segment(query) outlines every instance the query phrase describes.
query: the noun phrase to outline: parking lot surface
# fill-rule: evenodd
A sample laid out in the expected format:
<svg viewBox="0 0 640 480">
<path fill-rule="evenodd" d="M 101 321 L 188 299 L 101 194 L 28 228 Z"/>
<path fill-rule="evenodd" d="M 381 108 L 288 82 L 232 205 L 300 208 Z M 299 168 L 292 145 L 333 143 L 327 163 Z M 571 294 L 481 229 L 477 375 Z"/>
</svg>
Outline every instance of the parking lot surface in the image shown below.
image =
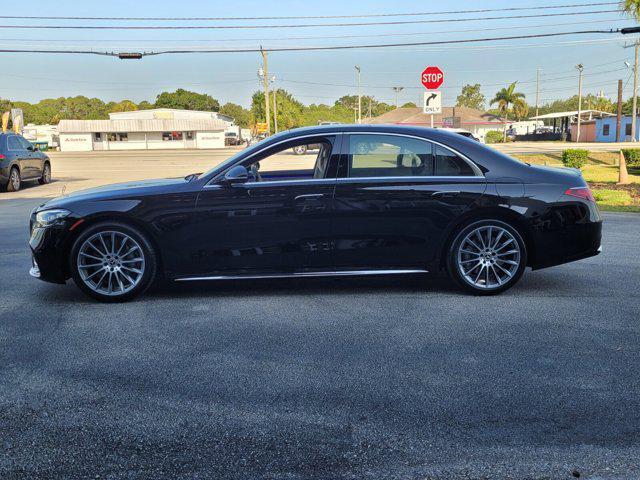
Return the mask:
<svg viewBox="0 0 640 480">
<path fill-rule="evenodd" d="M 45 199 L 0 199 L 0 478 L 85 478 L 452 479 L 503 478 L 522 479 L 607 478 L 624 479 L 640 477 L 640 307 L 637 299 L 640 282 L 640 218 L 631 214 L 606 215 L 603 255 L 551 269 L 526 273 L 521 283 L 501 296 L 480 298 L 463 295 L 438 276 L 226 282 L 183 286 L 167 285 L 129 304 L 104 305 L 88 300 L 70 283 L 65 286 L 47 284 L 28 277 L 27 222 L 30 209 Z"/>
</svg>

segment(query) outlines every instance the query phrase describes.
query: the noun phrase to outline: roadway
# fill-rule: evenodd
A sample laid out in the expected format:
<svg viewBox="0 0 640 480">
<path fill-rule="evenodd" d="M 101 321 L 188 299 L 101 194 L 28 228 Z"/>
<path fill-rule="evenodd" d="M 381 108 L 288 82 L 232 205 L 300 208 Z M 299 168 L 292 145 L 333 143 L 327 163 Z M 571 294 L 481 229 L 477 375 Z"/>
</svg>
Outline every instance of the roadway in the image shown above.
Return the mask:
<svg viewBox="0 0 640 480">
<path fill-rule="evenodd" d="M 441 277 L 280 280 L 165 286 L 129 304 L 104 305 L 88 300 L 75 287 L 46 284 L 28 276 L 27 222 L 30 209 L 45 198 L 0 200 L 0 479 L 45 478 L 405 479 L 550 478 L 628 479 L 640 477 L 640 310 L 637 293 L 640 282 L 640 223 L 635 215 L 606 214 L 603 252 L 600 256 L 546 270 L 526 273 L 520 284 L 501 296 L 481 298 L 462 295 Z"/>
</svg>

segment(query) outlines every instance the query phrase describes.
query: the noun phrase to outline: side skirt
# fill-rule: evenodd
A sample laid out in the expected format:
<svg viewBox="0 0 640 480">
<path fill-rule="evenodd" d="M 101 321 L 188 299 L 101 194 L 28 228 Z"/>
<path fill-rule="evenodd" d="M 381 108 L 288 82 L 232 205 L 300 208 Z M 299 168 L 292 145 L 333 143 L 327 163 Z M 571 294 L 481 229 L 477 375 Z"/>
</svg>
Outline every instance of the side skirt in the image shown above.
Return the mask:
<svg viewBox="0 0 640 480">
<path fill-rule="evenodd" d="M 268 279 L 291 278 L 318 277 L 360 276 L 371 275 L 388 275 L 411 274 L 419 274 L 428 273 L 428 270 L 422 269 L 409 269 L 405 270 L 366 270 L 344 271 L 308 272 L 285 274 L 267 274 L 261 275 L 257 274 L 243 275 L 207 276 L 189 277 L 177 278 L 174 280 L 178 282 L 187 281 L 231 280 L 254 279 Z"/>
</svg>

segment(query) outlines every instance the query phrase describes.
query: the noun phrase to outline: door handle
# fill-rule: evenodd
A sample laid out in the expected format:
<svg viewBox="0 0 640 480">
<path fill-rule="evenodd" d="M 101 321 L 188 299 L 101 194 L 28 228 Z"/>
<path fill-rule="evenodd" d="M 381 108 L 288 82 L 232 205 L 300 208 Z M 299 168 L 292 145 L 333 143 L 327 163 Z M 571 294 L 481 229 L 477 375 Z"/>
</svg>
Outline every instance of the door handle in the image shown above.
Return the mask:
<svg viewBox="0 0 640 480">
<path fill-rule="evenodd" d="M 432 196 L 433 197 L 441 196 L 439 197 L 454 196 L 458 195 L 462 192 L 458 191 L 439 191 L 432 193 L 431 197 Z"/>
<path fill-rule="evenodd" d="M 301 194 L 303 195 L 299 195 L 294 198 L 295 201 L 306 200 L 318 199 L 322 198 L 325 194 Z"/>
</svg>

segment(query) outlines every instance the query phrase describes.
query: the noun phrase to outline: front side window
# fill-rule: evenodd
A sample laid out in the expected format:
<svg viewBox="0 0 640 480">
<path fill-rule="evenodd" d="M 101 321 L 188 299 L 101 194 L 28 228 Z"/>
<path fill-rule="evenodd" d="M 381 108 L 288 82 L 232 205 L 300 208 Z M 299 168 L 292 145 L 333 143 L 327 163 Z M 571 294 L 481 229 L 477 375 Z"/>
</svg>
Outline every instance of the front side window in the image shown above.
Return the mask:
<svg viewBox="0 0 640 480">
<path fill-rule="evenodd" d="M 333 138 L 319 138 L 312 141 L 306 140 L 298 142 L 289 143 L 284 147 L 279 148 L 264 155 L 260 155 L 258 160 L 252 161 L 245 166 L 249 169 L 251 181 L 260 182 L 291 180 L 299 180 L 322 179 L 327 178 L 333 143 Z"/>
<path fill-rule="evenodd" d="M 349 142 L 349 177 L 394 177 L 427 176 L 433 175 L 432 144 L 426 141 L 408 137 L 389 135 L 351 135 Z"/>
<path fill-rule="evenodd" d="M 35 149 L 35 148 L 31 142 L 22 137 L 17 137 L 21 144 L 23 149 L 27 150 L 31 150 Z"/>
<path fill-rule="evenodd" d="M 470 164 L 459 156 L 454 152 L 437 144 L 436 148 L 435 163 L 435 176 L 475 176 L 476 174 Z"/>
</svg>

